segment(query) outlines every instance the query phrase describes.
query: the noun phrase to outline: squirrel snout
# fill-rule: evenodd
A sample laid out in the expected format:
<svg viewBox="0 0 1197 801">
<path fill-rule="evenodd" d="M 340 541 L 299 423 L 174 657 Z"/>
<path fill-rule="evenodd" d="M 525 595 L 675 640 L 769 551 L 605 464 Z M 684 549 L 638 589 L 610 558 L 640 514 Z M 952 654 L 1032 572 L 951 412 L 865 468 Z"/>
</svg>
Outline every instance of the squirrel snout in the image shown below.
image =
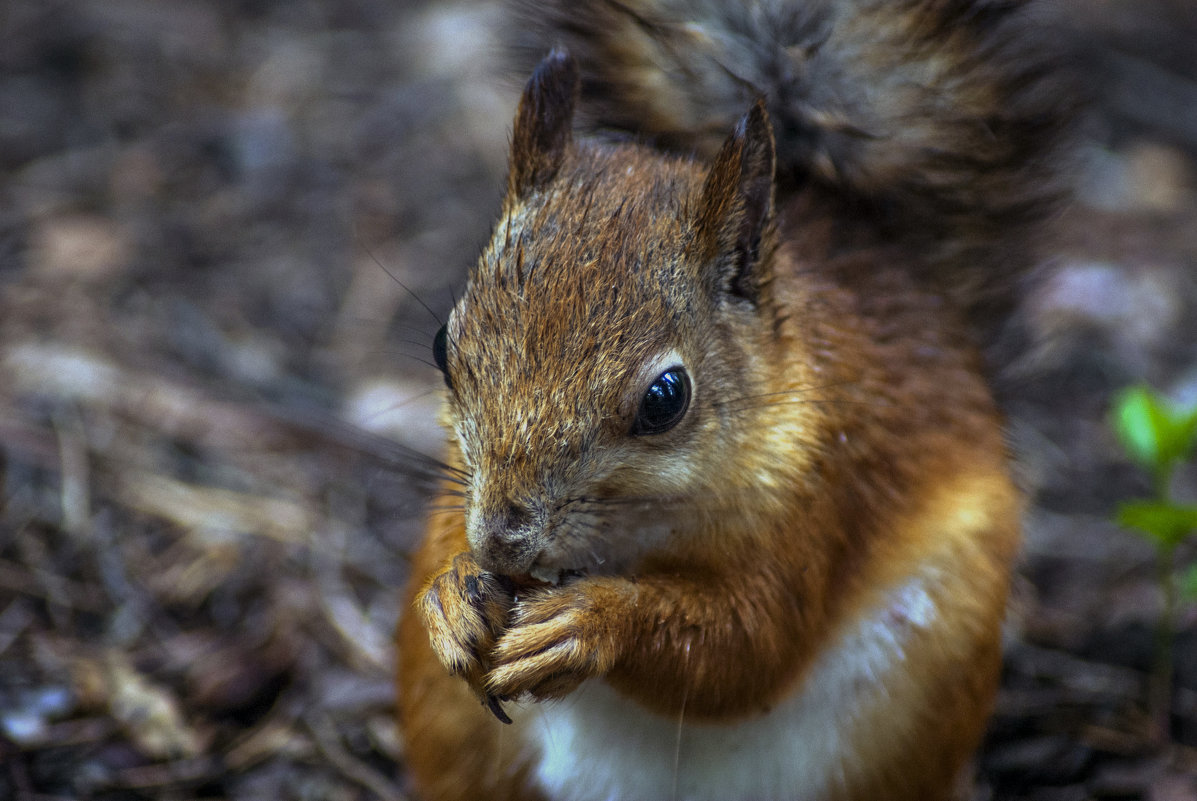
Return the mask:
<svg viewBox="0 0 1197 801">
<path fill-rule="evenodd" d="M 512 501 L 508 501 L 505 513 L 505 519 L 504 524 L 507 529 L 514 529 L 523 527 L 527 525 L 532 521 L 533 515 L 532 510 L 525 505 Z"/>
<path fill-rule="evenodd" d="M 477 511 L 473 516 L 469 528 L 469 542 L 478 562 L 485 570 L 501 575 L 522 575 L 528 573 L 542 549 L 543 516 L 531 506 L 507 499 L 494 509 Z"/>
</svg>

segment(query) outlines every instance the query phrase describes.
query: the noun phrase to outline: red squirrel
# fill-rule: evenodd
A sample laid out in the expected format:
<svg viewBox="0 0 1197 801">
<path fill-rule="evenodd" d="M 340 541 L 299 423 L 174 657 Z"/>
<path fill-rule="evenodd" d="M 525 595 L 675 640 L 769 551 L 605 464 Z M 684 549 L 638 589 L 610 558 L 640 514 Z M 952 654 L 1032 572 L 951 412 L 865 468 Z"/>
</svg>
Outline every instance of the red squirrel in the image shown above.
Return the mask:
<svg viewBox="0 0 1197 801">
<path fill-rule="evenodd" d="M 756 2 L 701 0 L 558 0 L 521 6 L 527 48 L 555 45 L 529 79 L 516 111 L 502 213 L 463 294 L 432 346 L 445 380 L 446 477 L 414 564 L 397 638 L 400 721 L 412 788 L 422 800 L 592 801 L 870 799 L 931 801 L 951 797 L 982 734 L 998 683 L 1001 627 L 1022 514 L 983 352 L 1030 262 L 1036 228 L 1055 203 L 1054 167 L 1066 105 L 1053 90 L 1051 59 L 1030 46 L 1022 1 Z M 575 116 L 592 133 L 575 136 Z"/>
</svg>

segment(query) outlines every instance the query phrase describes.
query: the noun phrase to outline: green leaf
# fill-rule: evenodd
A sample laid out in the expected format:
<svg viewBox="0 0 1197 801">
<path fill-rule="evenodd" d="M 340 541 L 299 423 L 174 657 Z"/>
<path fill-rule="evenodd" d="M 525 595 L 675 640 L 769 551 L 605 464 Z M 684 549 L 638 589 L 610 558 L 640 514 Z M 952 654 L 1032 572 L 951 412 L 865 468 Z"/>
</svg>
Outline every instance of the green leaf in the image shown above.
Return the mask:
<svg viewBox="0 0 1197 801">
<path fill-rule="evenodd" d="M 1197 600 L 1197 565 L 1192 565 L 1181 575 L 1180 588 L 1183 597 L 1189 600 Z"/>
<path fill-rule="evenodd" d="M 1171 549 L 1181 542 L 1191 533 L 1197 530 L 1197 506 L 1184 506 L 1155 501 L 1131 501 L 1119 505 L 1116 520 L 1121 525 L 1143 533 L 1159 547 Z"/>
<path fill-rule="evenodd" d="M 1197 443 L 1197 408 L 1177 408 L 1149 387 L 1137 386 L 1125 390 L 1116 397 L 1113 415 L 1114 428 L 1125 450 L 1131 458 L 1157 475 L 1167 475 L 1175 463 L 1186 457 Z"/>
<path fill-rule="evenodd" d="M 1159 463 L 1161 434 L 1167 422 L 1153 392 L 1146 387 L 1136 386 L 1123 391 L 1116 399 L 1114 411 L 1114 427 L 1128 455 L 1143 466 L 1154 469 Z"/>
<path fill-rule="evenodd" d="M 1187 457 L 1193 454 L 1197 447 L 1197 404 L 1186 410 L 1177 410 L 1177 437 L 1181 442 L 1183 454 Z"/>
</svg>

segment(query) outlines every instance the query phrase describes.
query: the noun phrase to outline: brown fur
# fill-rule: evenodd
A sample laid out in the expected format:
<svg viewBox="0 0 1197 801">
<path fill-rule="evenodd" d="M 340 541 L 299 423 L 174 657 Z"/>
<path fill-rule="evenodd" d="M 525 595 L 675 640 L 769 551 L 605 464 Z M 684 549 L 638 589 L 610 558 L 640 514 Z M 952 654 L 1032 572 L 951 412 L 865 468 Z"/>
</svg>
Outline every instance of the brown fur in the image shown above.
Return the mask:
<svg viewBox="0 0 1197 801">
<path fill-rule="evenodd" d="M 938 280 L 926 281 L 923 237 L 902 238 L 854 205 L 859 188 L 886 181 L 876 164 L 861 163 L 857 182 L 775 183 L 775 159 L 800 145 L 775 145 L 765 102 L 752 106 L 705 165 L 641 145 L 574 141 L 570 128 L 576 101 L 577 67 L 557 51 L 536 70 L 517 111 L 504 213 L 447 328 L 449 462 L 464 478 L 447 486 L 441 502 L 464 506 L 435 513 L 416 561 L 398 636 L 400 709 L 411 776 L 425 801 L 480 798 L 541 799 L 532 779 L 537 757 L 520 728 L 495 721 L 507 699 L 559 699 L 589 680 L 601 680 L 651 713 L 719 724 L 753 719 L 800 691 L 817 658 L 849 628 L 886 606 L 890 589 L 926 571 L 936 615 L 926 627 L 906 622 L 899 607 L 892 624 L 912 638 L 888 702 L 857 712 L 865 721 L 836 766 L 835 798 L 944 799 L 984 729 L 997 677 L 999 629 L 1018 529 L 1019 500 L 1009 481 L 1001 427 L 964 314 L 971 304 L 950 302 Z M 677 426 L 661 433 L 637 436 L 633 422 L 646 388 L 662 370 L 682 364 L 694 386 L 689 408 Z M 968 3 L 896 4 L 898 22 L 914 13 Z M 867 4 L 851 24 L 870 25 L 881 8 Z M 943 32 L 951 59 L 961 34 Z M 596 1 L 590 12 L 624 6 Z"/>
</svg>

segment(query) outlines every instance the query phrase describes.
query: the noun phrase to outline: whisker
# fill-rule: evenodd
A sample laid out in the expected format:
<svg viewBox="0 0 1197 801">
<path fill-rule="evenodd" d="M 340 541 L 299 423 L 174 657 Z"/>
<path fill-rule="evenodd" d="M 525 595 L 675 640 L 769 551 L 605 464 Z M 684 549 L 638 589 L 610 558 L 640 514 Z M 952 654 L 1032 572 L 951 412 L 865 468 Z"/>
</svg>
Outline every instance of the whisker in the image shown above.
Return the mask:
<svg viewBox="0 0 1197 801">
<path fill-rule="evenodd" d="M 430 341 L 432 335 L 425 328 L 405 323 L 361 315 L 343 317 L 344 322 L 355 325 L 368 326 L 376 327 L 382 325 L 414 333 L 426 337 Z"/>
<path fill-rule="evenodd" d="M 600 508 L 615 506 L 642 506 L 649 510 L 653 510 L 674 505 L 690 505 L 693 501 L 680 496 L 639 496 L 598 497 L 588 496 L 575 499 L 571 502 L 589 504 Z"/>
<path fill-rule="evenodd" d="M 394 341 L 404 344 L 407 344 L 425 348 L 431 350 L 431 338 L 427 340 L 399 339 Z"/>
<path fill-rule="evenodd" d="M 862 400 L 852 400 L 817 398 L 804 398 L 791 400 L 754 404 L 747 404 L 736 407 L 738 409 L 756 409 L 790 405 L 850 405 L 879 407 L 887 404 Z"/>
<path fill-rule="evenodd" d="M 748 400 L 753 400 L 772 397 L 792 395 L 802 393 L 821 391 L 853 385 L 848 381 L 806 386 L 766 393 L 747 395 L 715 402 L 716 407 L 734 404 Z"/>
<path fill-rule="evenodd" d="M 427 511 L 432 513 L 455 512 L 464 512 L 466 507 L 463 505 L 454 505 L 450 506 L 442 505 L 435 505 L 427 507 Z"/>
<path fill-rule="evenodd" d="M 454 466 L 397 441 L 368 431 L 330 415 L 291 408 L 276 408 L 268 410 L 274 418 L 326 439 L 330 439 L 362 453 L 368 454 L 389 465 L 403 468 L 408 475 L 438 481 L 446 480 L 463 486 L 467 485 L 471 477 L 470 472 Z"/>
<path fill-rule="evenodd" d="M 439 366 L 432 362 L 409 353 L 399 352 L 398 355 L 415 360 L 439 372 L 440 370 Z"/>
<path fill-rule="evenodd" d="M 437 313 L 416 293 L 400 280 L 396 274 L 385 266 L 368 246 L 363 243 L 363 248 L 375 264 L 398 285 L 422 306 L 439 325 L 443 325 L 443 322 Z"/>
<path fill-rule="evenodd" d="M 375 421 L 384 415 L 402 408 L 421 399 L 435 394 L 441 390 L 434 388 L 417 393 L 403 400 L 397 401 L 361 419 L 363 423 L 370 423 Z"/>
<path fill-rule="evenodd" d="M 404 330 L 421 335 L 428 338 L 424 343 L 425 344 L 431 343 L 431 334 L 424 329 L 420 327 L 404 323 L 395 322 L 391 324 L 397 329 Z"/>
<path fill-rule="evenodd" d="M 674 748 L 674 753 L 671 789 L 671 801 L 678 801 L 678 787 L 680 772 L 680 766 L 681 750 L 684 727 L 684 723 L 689 685 L 688 681 L 684 686 L 682 701 L 678 715 Z M 685 650 L 686 668 L 689 669 L 690 651 L 688 644 Z"/>
</svg>

